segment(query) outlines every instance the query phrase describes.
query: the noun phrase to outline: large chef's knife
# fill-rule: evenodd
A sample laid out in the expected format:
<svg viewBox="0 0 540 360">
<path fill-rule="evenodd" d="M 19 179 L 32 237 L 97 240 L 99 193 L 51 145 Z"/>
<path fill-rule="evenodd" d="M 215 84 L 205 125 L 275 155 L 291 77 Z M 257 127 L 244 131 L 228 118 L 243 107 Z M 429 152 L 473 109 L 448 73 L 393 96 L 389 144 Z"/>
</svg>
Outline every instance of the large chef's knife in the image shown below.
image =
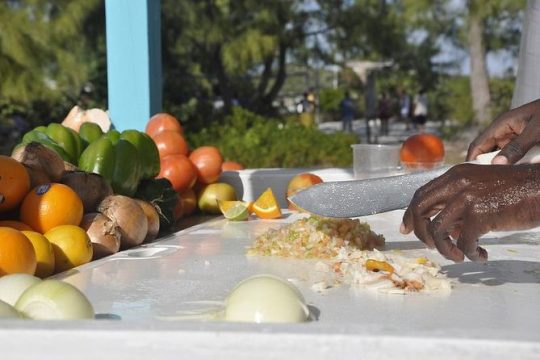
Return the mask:
<svg viewBox="0 0 540 360">
<path fill-rule="evenodd" d="M 308 212 L 326 217 L 347 218 L 369 215 L 404 208 L 408 205 L 417 189 L 428 182 L 449 170 L 452 166 L 446 166 L 431 170 L 415 172 L 410 174 L 370 179 L 318 183 L 289 197 L 290 201 L 300 208 Z M 540 163 L 540 146 L 531 149 L 518 163 Z M 480 155 L 473 163 L 488 165 L 498 151 Z"/>
</svg>

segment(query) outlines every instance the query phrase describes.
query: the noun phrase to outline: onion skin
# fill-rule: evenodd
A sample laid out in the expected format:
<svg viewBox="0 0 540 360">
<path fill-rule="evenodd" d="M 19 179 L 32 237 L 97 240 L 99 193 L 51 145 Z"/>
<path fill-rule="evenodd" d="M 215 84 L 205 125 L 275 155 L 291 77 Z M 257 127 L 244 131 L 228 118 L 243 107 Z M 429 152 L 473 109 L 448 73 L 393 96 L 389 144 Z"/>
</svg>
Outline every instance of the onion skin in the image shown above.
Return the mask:
<svg viewBox="0 0 540 360">
<path fill-rule="evenodd" d="M 85 229 L 92 243 L 93 251 L 93 260 L 114 254 L 119 251 L 121 243 L 121 235 L 119 227 L 110 219 L 101 213 L 89 213 L 84 216 L 80 225 L 81 228 Z"/>
<path fill-rule="evenodd" d="M 64 171 L 64 160 L 56 152 L 41 144 L 36 142 L 32 142 L 15 148 L 11 156 L 13 158 L 23 164 L 29 169 L 38 173 L 42 173 L 50 179 L 50 182 L 58 182 L 60 179 Z"/>
<path fill-rule="evenodd" d="M 69 171 L 64 173 L 60 182 L 68 186 L 76 192 L 82 200 L 85 213 L 95 212 L 98 206 L 104 198 L 113 194 L 113 190 L 107 181 L 100 175 L 93 173 L 88 173 L 81 171 Z"/>
<path fill-rule="evenodd" d="M 159 232 L 160 226 L 159 214 L 154 206 L 150 203 L 139 199 L 135 199 L 144 212 L 147 218 L 148 223 L 148 227 L 147 234 L 143 242 L 150 242 L 156 239 Z"/>
<path fill-rule="evenodd" d="M 64 172 L 75 171 L 76 171 L 79 169 L 73 164 L 69 162 L 65 161 L 63 162 L 64 166 Z"/>
<path fill-rule="evenodd" d="M 122 195 L 112 195 L 105 198 L 98 207 L 98 211 L 109 218 L 118 225 L 121 235 L 121 249 L 127 249 L 141 244 L 144 240 L 148 231 L 148 220 L 143 210 L 136 200 Z"/>
</svg>

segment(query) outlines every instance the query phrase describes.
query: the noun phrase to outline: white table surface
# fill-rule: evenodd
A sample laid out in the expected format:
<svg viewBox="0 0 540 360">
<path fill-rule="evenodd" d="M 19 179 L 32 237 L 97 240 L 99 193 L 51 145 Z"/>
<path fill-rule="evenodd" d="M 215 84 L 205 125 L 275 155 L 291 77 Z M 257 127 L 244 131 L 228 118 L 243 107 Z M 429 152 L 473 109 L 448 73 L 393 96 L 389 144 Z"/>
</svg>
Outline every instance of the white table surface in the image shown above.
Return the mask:
<svg viewBox="0 0 540 360">
<path fill-rule="evenodd" d="M 450 295 L 388 295 L 343 287 L 321 294 L 310 290 L 310 280 L 314 275 L 313 265 L 304 261 L 274 258 L 245 257 L 245 249 L 257 235 L 269 228 L 293 221 L 298 215 L 289 213 L 281 220 L 259 220 L 252 218 L 246 222 L 229 222 L 220 218 L 192 227 L 154 243 L 87 264 L 57 277 L 73 284 L 86 293 L 96 310 L 99 320 L 54 322 L 22 321 L 4 321 L 0 323 L 1 359 L 62 359 L 70 357 L 81 359 L 317 359 L 361 358 L 366 359 L 477 359 L 481 357 L 492 359 L 540 359 L 540 233 L 536 231 L 488 235 L 482 241 L 491 256 L 488 265 L 470 263 L 454 264 L 444 260 L 437 253 L 427 250 L 412 236 L 399 235 L 398 230 L 402 210 L 365 218 L 375 231 L 384 233 L 388 250 L 399 249 L 412 256 L 424 255 L 440 263 L 455 285 Z M 319 311 L 319 320 L 300 324 L 249 324 L 202 321 L 162 320 L 194 306 L 186 302 L 224 299 L 232 287 L 243 278 L 259 273 L 270 273 L 294 279 L 309 304 Z"/>
</svg>

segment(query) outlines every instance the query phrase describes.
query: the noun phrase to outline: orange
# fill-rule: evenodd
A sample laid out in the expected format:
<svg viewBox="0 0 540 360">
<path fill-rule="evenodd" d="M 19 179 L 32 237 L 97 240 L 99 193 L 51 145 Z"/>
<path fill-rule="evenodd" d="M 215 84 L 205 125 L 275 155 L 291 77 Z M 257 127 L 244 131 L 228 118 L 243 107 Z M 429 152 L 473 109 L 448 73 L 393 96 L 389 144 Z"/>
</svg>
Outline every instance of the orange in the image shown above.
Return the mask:
<svg viewBox="0 0 540 360">
<path fill-rule="evenodd" d="M 29 239 L 33 246 L 36 255 L 37 265 L 35 272 L 35 276 L 42 278 L 44 278 L 53 274 L 55 267 L 55 259 L 53 249 L 51 244 L 47 238 L 43 235 L 39 233 L 32 231 L 22 231 L 23 234 Z"/>
<path fill-rule="evenodd" d="M 89 262 L 91 261 L 93 254 L 93 249 L 91 241 L 85 230 L 75 225 L 60 225 L 49 230 L 44 235 L 50 242 L 54 251 L 55 263 L 55 272 L 61 272 Z"/>
<path fill-rule="evenodd" d="M 21 231 L 30 231 L 34 230 L 31 227 L 24 223 L 19 221 L 13 220 L 1 220 L 0 223 L 0 227 L 7 227 L 15 229 Z"/>
<path fill-rule="evenodd" d="M 403 164 L 414 164 L 423 163 L 430 164 L 437 163 L 442 161 L 445 153 L 443 141 L 437 136 L 432 134 L 424 133 L 410 136 L 403 144 L 400 151 L 400 159 Z"/>
<path fill-rule="evenodd" d="M 43 233 L 54 227 L 61 225 L 79 225 L 82 219 L 83 213 L 83 205 L 79 196 L 69 187 L 65 185 L 57 183 L 39 185 L 35 188 L 24 198 L 20 211 L 20 217 L 23 222 L 30 226 L 36 231 Z"/>
<path fill-rule="evenodd" d="M 37 263 L 34 249 L 29 239 L 21 232 L 15 229 L 6 227 L 0 227 L 0 276 L 15 273 L 26 273 L 32 275 L 35 273 Z"/>
<path fill-rule="evenodd" d="M 281 217 L 281 212 L 280 207 L 273 193 L 271 188 L 267 188 L 259 197 L 253 204 L 252 208 L 254 213 L 260 218 L 265 219 L 275 219 Z"/>
<path fill-rule="evenodd" d="M 13 209 L 18 206 L 30 189 L 30 177 L 25 167 L 16 160 L 8 156 L 0 155 L 0 212 L 2 212 Z"/>
</svg>

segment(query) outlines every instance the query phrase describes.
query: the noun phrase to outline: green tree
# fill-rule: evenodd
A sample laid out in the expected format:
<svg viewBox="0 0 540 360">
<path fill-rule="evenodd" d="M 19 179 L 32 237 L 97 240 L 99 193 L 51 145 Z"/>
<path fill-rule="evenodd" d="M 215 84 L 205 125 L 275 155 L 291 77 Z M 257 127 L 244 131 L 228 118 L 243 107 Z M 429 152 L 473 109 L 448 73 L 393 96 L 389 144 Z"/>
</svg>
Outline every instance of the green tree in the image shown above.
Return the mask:
<svg viewBox="0 0 540 360">
<path fill-rule="evenodd" d="M 305 50 L 318 47 L 317 41 L 307 41 L 318 34 L 328 31 L 327 21 L 335 10 L 327 4 L 342 2 L 335 0 L 321 0 L 312 2 L 312 6 L 307 6 L 305 1 L 299 0 L 284 1 L 278 0 L 259 1 L 253 0 L 219 0 L 178 2 L 169 0 L 163 2 L 163 26 L 165 87 L 166 107 L 174 102 L 186 104 L 183 109 L 189 115 L 196 112 L 208 113 L 208 100 L 219 95 L 224 101 L 224 108 L 228 112 L 238 98 L 242 100 L 242 106 L 260 113 L 272 113 L 272 104 L 282 88 L 287 76 L 287 65 L 293 62 L 304 60 L 314 53 Z"/>
<path fill-rule="evenodd" d="M 467 5 L 463 11 L 458 11 L 456 15 L 457 23 L 462 25 L 455 39 L 457 44 L 468 50 L 471 68 L 470 81 L 471 94 L 474 113 L 474 126 L 483 128 L 493 118 L 488 70 L 486 64 L 488 53 L 502 49 L 509 50 L 516 54 L 519 44 L 520 26 L 525 6 L 525 0 L 497 0 L 491 1 L 467 0 Z"/>
<path fill-rule="evenodd" d="M 83 21 L 90 11 L 95 8 L 100 0 L 50 0 L 46 1 L 32 0 L 13 0 L 0 3 L 0 74 L 0 91 L 5 99 L 17 101 L 29 101 L 38 98 L 53 98 L 63 93 L 77 93 L 88 78 L 89 64 L 83 60 L 88 53 L 87 43 L 82 30 Z"/>
</svg>

